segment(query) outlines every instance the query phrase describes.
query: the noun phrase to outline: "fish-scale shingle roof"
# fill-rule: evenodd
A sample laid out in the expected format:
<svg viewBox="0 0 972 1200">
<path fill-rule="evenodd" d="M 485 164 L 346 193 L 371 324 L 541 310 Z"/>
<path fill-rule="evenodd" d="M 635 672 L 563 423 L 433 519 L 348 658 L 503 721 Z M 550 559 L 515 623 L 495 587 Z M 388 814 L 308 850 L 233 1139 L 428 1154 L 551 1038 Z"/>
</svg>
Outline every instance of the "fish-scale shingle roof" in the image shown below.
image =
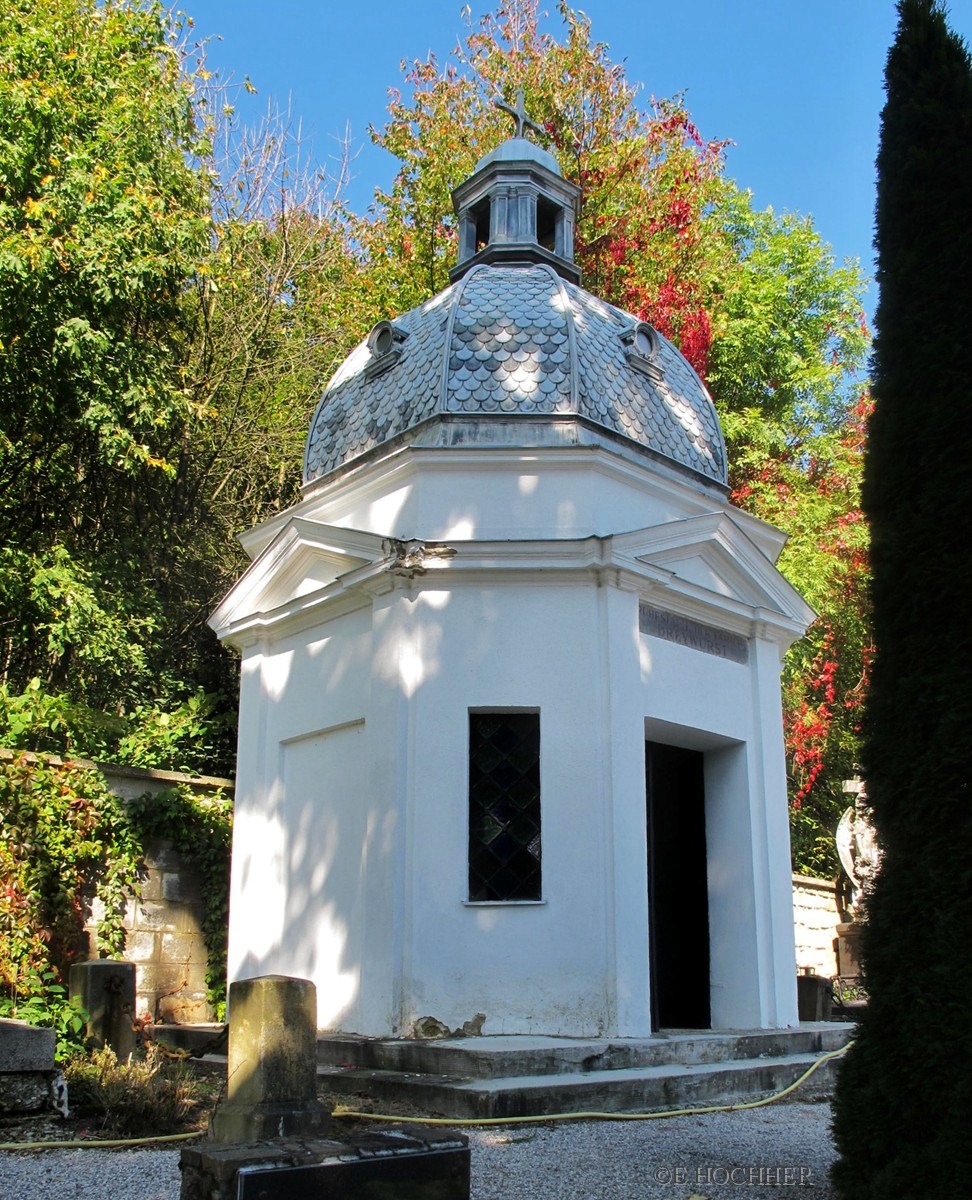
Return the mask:
<svg viewBox="0 0 972 1200">
<path fill-rule="evenodd" d="M 637 327 L 638 319 L 603 302 L 543 264 L 480 265 L 425 304 L 394 319 L 397 342 L 386 363 L 363 342 L 351 353 L 331 380 L 314 414 L 306 447 L 304 477 L 308 483 L 440 414 L 516 416 L 575 415 L 620 435 L 717 483 L 726 483 L 726 451 L 711 398 L 686 360 L 672 344 L 656 333 L 650 365 L 637 362 L 622 337 Z"/>
</svg>

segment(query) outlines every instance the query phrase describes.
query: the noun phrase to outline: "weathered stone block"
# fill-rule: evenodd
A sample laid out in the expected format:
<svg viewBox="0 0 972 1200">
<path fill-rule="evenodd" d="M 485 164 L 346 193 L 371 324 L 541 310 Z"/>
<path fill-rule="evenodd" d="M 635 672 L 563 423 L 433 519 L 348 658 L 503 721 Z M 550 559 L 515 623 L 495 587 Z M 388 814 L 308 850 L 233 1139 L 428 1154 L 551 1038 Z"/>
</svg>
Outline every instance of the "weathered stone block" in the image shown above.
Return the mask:
<svg viewBox="0 0 972 1200">
<path fill-rule="evenodd" d="M 108 959 L 102 959 L 73 964 L 70 973 L 70 989 L 72 996 L 77 996 L 88 1013 L 87 1037 L 95 1046 L 110 1046 L 120 1058 L 126 1058 L 135 1049 L 135 1036 L 132 1024 L 135 1008 L 136 970 L 134 964 Z"/>
<path fill-rule="evenodd" d="M 178 871 L 183 865 L 183 857 L 175 848 L 170 839 L 146 839 L 145 848 L 145 860 L 148 867 L 168 871 Z"/>
<path fill-rule="evenodd" d="M 160 952 L 160 936 L 153 931 L 147 930 L 136 930 L 128 933 L 125 944 L 125 952 L 127 960 L 138 963 L 149 963 L 157 960 Z"/>
<path fill-rule="evenodd" d="M 198 882 L 192 874 L 184 870 L 176 872 L 165 871 L 162 878 L 163 897 L 167 900 L 194 905 L 201 903 L 201 894 Z"/>
<path fill-rule="evenodd" d="M 330 1117 L 316 1100 L 316 989 L 311 981 L 274 975 L 232 982 L 229 994 L 229 1040 L 227 1101 L 217 1108 L 213 1122 L 213 1136 L 220 1142 L 241 1142 L 263 1138 L 320 1134 L 331 1127 Z"/>
<path fill-rule="evenodd" d="M 155 901 L 163 899 L 163 872 L 155 868 L 149 868 L 146 876 L 141 883 L 141 899 Z"/>
<path fill-rule="evenodd" d="M 38 1028 L 18 1020 L 0 1019 L 0 1072 L 28 1072 L 53 1070 L 56 1039 L 54 1030 Z"/>
<path fill-rule="evenodd" d="M 207 1023 L 212 1020 L 213 1012 L 203 991 L 163 996 L 158 1003 L 158 1016 L 162 1022 L 177 1024 L 190 1024 Z"/>
<path fill-rule="evenodd" d="M 136 983 L 138 991 L 144 993 L 170 993 L 180 991 L 187 984 L 187 976 L 184 966 L 180 964 L 145 963 L 136 965 Z"/>
<path fill-rule="evenodd" d="M 0 1073 L 0 1114 L 29 1113 L 36 1112 L 51 1105 L 51 1085 L 56 1072 L 50 1071 L 28 1071 L 13 1073 Z"/>
<path fill-rule="evenodd" d="M 186 963 L 201 956 L 204 952 L 202 936 L 193 934 L 182 934 L 164 933 L 162 939 L 160 961 L 168 963 Z"/>
<path fill-rule="evenodd" d="M 161 901 L 144 901 L 138 905 L 135 915 L 134 928 L 164 932 L 179 932 L 179 914 L 175 906 Z"/>
</svg>

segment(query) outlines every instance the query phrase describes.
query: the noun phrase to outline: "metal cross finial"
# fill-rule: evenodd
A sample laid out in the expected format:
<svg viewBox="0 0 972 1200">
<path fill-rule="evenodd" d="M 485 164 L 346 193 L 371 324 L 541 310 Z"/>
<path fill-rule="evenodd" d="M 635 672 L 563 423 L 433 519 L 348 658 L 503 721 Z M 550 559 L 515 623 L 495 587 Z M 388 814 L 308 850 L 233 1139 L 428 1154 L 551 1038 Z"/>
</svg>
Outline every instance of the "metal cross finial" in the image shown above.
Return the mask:
<svg viewBox="0 0 972 1200">
<path fill-rule="evenodd" d="M 541 126 L 527 117 L 524 106 L 524 89 L 520 87 L 517 93 L 517 104 L 514 109 L 504 101 L 501 95 L 494 98 L 494 105 L 499 109 L 507 113 L 513 117 L 516 123 L 514 137 L 523 138 L 525 129 L 531 129 L 537 134 L 542 134 L 544 131 Z"/>
</svg>

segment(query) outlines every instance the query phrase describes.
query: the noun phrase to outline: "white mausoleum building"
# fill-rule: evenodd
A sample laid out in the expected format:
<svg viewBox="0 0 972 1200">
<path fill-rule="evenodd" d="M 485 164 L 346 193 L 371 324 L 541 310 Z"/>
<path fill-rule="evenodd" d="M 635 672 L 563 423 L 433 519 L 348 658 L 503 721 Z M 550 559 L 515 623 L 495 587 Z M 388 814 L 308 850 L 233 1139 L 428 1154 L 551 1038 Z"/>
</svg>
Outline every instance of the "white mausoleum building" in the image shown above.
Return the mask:
<svg viewBox="0 0 972 1200">
<path fill-rule="evenodd" d="M 582 290 L 572 248 L 577 193 L 548 153 L 519 135 L 486 156 L 455 194 L 461 246 L 451 286 L 419 308 L 378 324 L 332 378 L 314 416 L 306 446 L 302 500 L 243 536 L 252 564 L 211 618 L 219 637 L 243 653 L 229 951 L 230 980 L 276 972 L 315 981 L 322 1029 L 406 1037 L 422 1017 L 486 1032 L 640 1037 L 660 1028 L 778 1028 L 797 1023 L 793 920 L 780 687 L 781 658 L 813 614 L 774 567 L 784 536 L 729 503 L 724 442 L 710 396 L 681 353 L 655 330 Z"/>
</svg>

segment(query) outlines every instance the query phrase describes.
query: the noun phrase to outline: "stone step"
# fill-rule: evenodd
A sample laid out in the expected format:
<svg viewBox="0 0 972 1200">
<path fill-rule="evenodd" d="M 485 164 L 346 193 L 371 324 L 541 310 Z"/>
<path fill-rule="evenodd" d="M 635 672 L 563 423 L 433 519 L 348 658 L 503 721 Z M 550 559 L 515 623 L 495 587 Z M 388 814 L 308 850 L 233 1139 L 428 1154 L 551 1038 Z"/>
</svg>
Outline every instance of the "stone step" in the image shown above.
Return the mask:
<svg viewBox="0 0 972 1200">
<path fill-rule="evenodd" d="M 404 1103 L 428 1113 L 454 1118 L 493 1118 L 554 1115 L 559 1113 L 655 1111 L 741 1102 L 766 1096 L 793 1084 L 818 1058 L 818 1054 L 790 1054 L 777 1057 L 703 1063 L 658 1065 L 582 1072 L 473 1079 L 436 1075 L 418 1075 L 392 1071 L 318 1068 L 318 1080 L 331 1091 L 350 1096 L 364 1092 L 378 1104 L 392 1107 Z M 804 1100 L 829 1094 L 834 1079 L 835 1061 L 825 1062 L 800 1088 L 797 1094 Z"/>
<path fill-rule="evenodd" d="M 412 1109 L 453 1118 L 541 1116 L 565 1112 L 608 1112 L 647 1111 L 733 1102 L 765 1096 L 791 1085 L 825 1053 L 842 1048 L 854 1033 L 852 1024 L 811 1022 L 789 1030 L 714 1031 L 666 1031 L 647 1039 L 576 1039 L 517 1035 L 414 1041 L 325 1036 L 319 1040 L 318 1082 L 332 1092 L 348 1096 L 365 1094 L 381 1108 L 408 1104 Z M 829 1094 L 836 1065 L 828 1060 L 799 1088 L 803 1098 Z"/>
<path fill-rule="evenodd" d="M 662 1032 L 648 1039 L 584 1039 L 519 1035 L 499 1035 L 433 1040 L 375 1039 L 338 1035 L 318 1037 L 318 1061 L 322 1066 L 483 1079 L 539 1075 L 558 1075 L 654 1067 L 668 1064 L 693 1065 L 799 1054 L 817 1055 L 841 1047 L 851 1035 L 852 1026 L 836 1022 L 819 1022 L 784 1030 Z"/>
</svg>

